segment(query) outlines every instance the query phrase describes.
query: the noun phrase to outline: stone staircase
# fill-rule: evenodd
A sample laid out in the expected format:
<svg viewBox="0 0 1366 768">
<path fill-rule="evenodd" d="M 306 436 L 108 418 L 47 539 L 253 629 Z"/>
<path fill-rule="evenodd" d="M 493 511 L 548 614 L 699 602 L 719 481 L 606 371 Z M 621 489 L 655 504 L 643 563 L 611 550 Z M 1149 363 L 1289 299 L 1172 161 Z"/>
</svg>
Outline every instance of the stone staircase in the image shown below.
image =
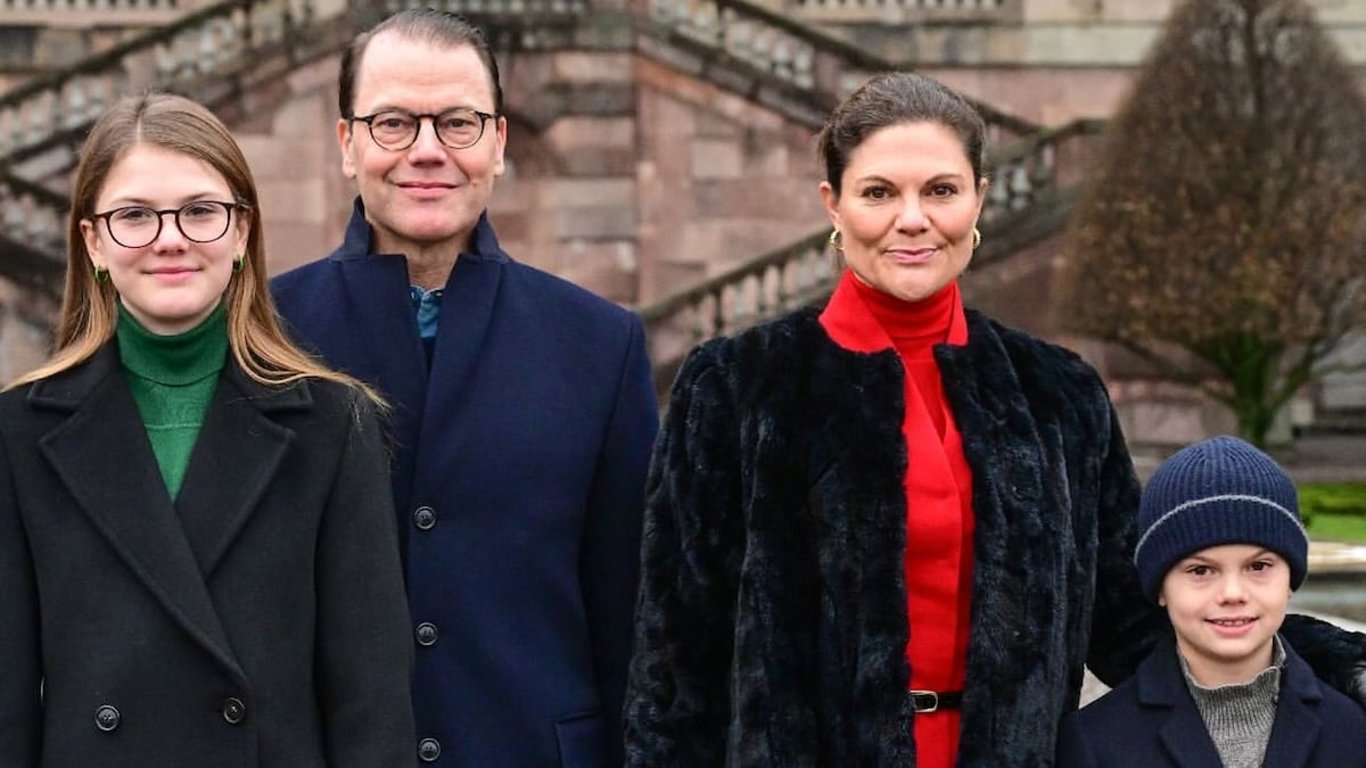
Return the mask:
<svg viewBox="0 0 1366 768">
<path fill-rule="evenodd" d="M 247 116 L 272 96 L 271 84 L 298 67 L 340 51 L 356 30 L 401 7 L 430 4 L 419 0 L 224 0 L 187 13 L 172 24 L 142 33 L 107 51 L 0 95 L 0 276 L 52 297 L 59 293 L 63 267 L 68 181 L 82 137 L 102 110 L 118 96 L 151 88 L 187 93 L 228 118 Z M 463 14 L 489 31 L 493 47 L 500 52 L 590 49 L 631 52 L 741 95 L 808 129 L 818 128 L 831 108 L 869 75 L 895 66 L 814 27 L 743 0 L 446 0 L 434 3 Z M 654 359 L 666 378 L 692 343 L 712 335 L 731 332 L 824 297 L 831 287 L 832 271 L 822 252 L 826 231 L 821 228 L 785 247 L 641 310 L 650 326 Z M 989 263 L 1057 231 L 1068 210 L 1078 164 L 1068 160 L 1098 132 L 1096 123 L 1078 122 L 1051 130 L 977 103 L 989 126 L 989 146 L 1001 149 L 991 162 L 992 190 L 983 219 L 986 242 L 975 263 Z M 578 108 L 582 98 L 548 89 L 521 107 L 523 123 L 541 127 Z"/>
</svg>

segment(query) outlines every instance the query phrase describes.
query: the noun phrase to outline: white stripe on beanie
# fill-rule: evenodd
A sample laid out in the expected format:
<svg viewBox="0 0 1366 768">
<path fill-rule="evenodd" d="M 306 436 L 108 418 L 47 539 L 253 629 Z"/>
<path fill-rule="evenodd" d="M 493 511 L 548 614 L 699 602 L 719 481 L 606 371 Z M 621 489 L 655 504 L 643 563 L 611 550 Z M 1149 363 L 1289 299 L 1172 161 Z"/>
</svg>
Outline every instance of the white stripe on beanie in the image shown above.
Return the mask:
<svg viewBox="0 0 1366 768">
<path fill-rule="evenodd" d="M 1243 494 L 1221 494 L 1188 501 L 1181 504 L 1165 513 L 1150 525 L 1138 542 L 1135 548 L 1134 563 L 1138 562 L 1139 555 L 1144 545 L 1155 531 L 1175 515 L 1197 506 L 1223 501 L 1240 501 L 1260 504 L 1273 508 L 1291 520 L 1308 543 L 1308 536 L 1299 517 L 1281 504 L 1263 497 Z"/>
</svg>

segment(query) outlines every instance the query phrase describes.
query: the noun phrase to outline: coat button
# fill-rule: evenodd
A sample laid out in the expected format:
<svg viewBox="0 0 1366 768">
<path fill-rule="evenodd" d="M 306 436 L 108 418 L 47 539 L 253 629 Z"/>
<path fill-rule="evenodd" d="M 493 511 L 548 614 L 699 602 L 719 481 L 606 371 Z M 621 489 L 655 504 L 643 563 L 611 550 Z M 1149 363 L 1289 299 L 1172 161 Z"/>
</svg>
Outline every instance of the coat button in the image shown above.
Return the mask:
<svg viewBox="0 0 1366 768">
<path fill-rule="evenodd" d="M 113 732 L 119 725 L 121 716 L 118 710 L 114 706 L 106 704 L 98 707 L 95 714 L 95 721 L 98 729 L 104 732 Z"/>
<path fill-rule="evenodd" d="M 426 531 L 430 530 L 435 526 L 437 519 L 435 510 L 429 506 L 424 505 L 417 508 L 413 513 L 414 523 L 419 530 Z"/>
<path fill-rule="evenodd" d="M 439 741 L 433 738 L 423 738 L 418 745 L 418 756 L 424 762 L 434 762 L 440 757 L 441 747 Z"/>
<path fill-rule="evenodd" d="M 423 622 L 417 625 L 415 633 L 418 644 L 425 647 L 430 647 L 436 643 L 438 636 L 438 631 L 436 626 L 429 622 Z"/>
<path fill-rule="evenodd" d="M 222 716 L 228 724 L 235 725 L 242 723 L 246 717 L 246 706 L 241 700 L 235 697 L 229 697 L 223 701 L 221 711 Z"/>
</svg>

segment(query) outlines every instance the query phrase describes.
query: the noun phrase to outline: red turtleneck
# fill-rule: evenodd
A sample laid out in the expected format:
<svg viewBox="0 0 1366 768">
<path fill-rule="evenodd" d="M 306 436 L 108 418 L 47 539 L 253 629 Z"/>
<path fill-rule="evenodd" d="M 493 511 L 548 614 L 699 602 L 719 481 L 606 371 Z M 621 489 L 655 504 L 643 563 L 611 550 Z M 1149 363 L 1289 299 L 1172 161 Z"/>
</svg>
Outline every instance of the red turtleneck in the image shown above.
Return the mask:
<svg viewBox="0 0 1366 768">
<path fill-rule="evenodd" d="M 910 690 L 961 691 L 965 673 L 971 590 L 973 520 L 970 470 L 963 453 L 961 438 L 947 404 L 933 349 L 936 344 L 964 345 L 968 330 L 956 281 L 923 301 L 905 302 L 862 283 L 847 269 L 819 320 L 836 344 L 852 351 L 875 352 L 895 348 L 905 368 L 905 409 L 902 426 L 908 449 L 908 466 L 904 481 L 907 505 L 907 542 L 904 564 L 910 633 L 906 654 L 911 668 Z M 950 768 L 956 761 L 960 715 L 955 709 L 915 716 L 916 764 L 922 768 Z"/>
</svg>

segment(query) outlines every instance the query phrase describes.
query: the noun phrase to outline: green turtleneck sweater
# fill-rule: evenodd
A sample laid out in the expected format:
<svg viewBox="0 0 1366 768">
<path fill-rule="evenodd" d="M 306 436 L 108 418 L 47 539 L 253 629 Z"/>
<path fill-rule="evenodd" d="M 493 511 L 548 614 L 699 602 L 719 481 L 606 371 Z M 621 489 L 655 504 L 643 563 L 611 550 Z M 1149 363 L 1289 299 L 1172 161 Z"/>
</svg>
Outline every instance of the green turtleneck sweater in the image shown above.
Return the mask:
<svg viewBox="0 0 1366 768">
<path fill-rule="evenodd" d="M 157 335 L 143 327 L 120 303 L 117 333 L 118 349 L 127 381 L 145 427 L 157 462 L 171 499 L 177 497 L 187 469 L 191 453 L 226 359 L 228 343 L 225 307 L 222 303 L 198 326 L 179 335 Z"/>
</svg>

